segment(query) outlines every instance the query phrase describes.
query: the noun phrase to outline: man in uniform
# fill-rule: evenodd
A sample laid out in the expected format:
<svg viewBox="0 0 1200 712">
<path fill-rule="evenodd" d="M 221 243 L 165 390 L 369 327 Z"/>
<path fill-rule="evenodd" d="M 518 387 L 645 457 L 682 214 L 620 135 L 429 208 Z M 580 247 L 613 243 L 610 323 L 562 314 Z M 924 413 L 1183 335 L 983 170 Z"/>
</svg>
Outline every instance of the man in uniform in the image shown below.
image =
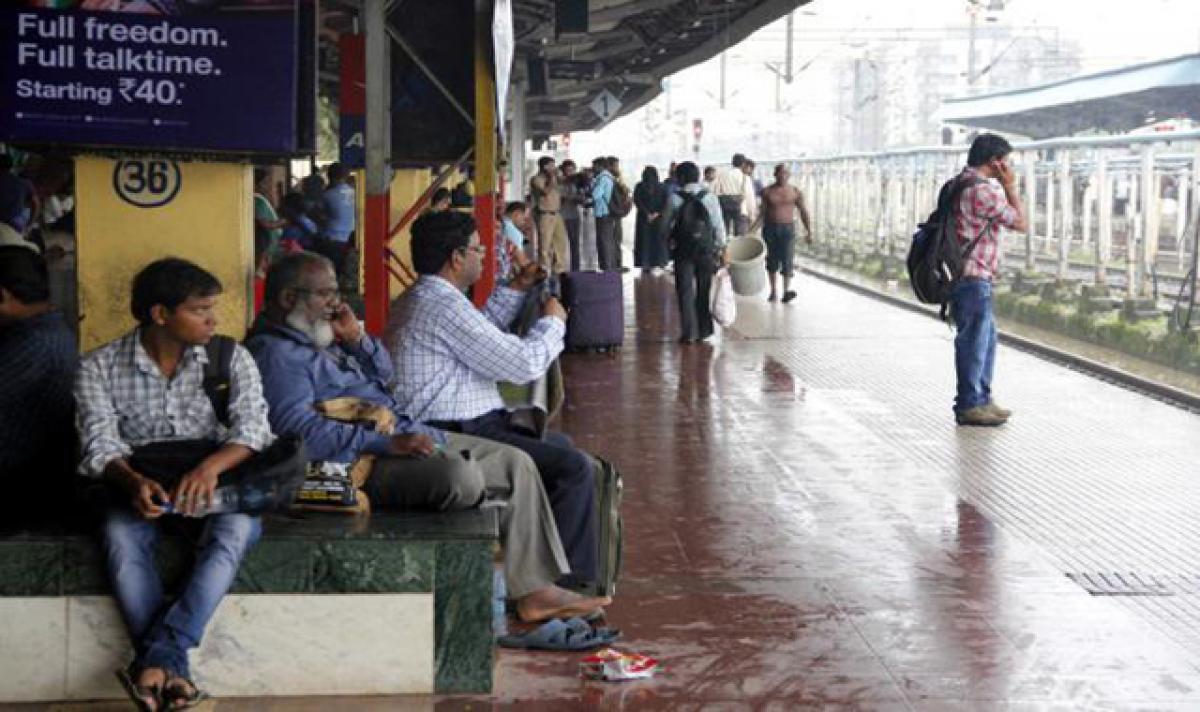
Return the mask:
<svg viewBox="0 0 1200 712">
<path fill-rule="evenodd" d="M 538 234 L 538 261 L 550 274 L 558 274 L 568 271 L 570 264 L 569 247 L 566 228 L 561 211 L 560 183 L 554 159 L 545 155 L 538 161 L 539 171 L 530 181 L 530 190 L 533 201 Z"/>
</svg>

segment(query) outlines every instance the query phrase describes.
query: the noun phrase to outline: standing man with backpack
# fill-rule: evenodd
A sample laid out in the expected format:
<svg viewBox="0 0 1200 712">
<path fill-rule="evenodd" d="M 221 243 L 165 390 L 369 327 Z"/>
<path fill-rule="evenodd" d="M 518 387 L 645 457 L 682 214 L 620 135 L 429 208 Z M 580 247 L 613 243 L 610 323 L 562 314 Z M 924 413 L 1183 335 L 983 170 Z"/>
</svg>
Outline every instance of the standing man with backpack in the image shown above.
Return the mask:
<svg viewBox="0 0 1200 712">
<path fill-rule="evenodd" d="M 1013 147 L 1003 138 L 993 134 L 982 134 L 974 140 L 969 150 L 967 167 L 943 189 L 943 198 L 948 189 L 957 246 L 962 250 L 961 274 L 952 283 L 949 298 L 950 310 L 956 326 L 955 353 L 957 392 L 954 409 L 958 425 L 997 426 L 1006 422 L 1012 412 L 998 406 L 990 397 L 997 340 L 992 303 L 992 288 L 1000 258 L 1000 227 L 1023 232 L 1026 228 L 1026 217 L 1015 186 L 1015 175 L 1007 161 Z"/>
<path fill-rule="evenodd" d="M 592 187 L 593 208 L 596 226 L 596 244 L 599 267 L 601 271 L 618 269 L 620 257 L 616 231 L 616 226 L 619 218 L 612 213 L 610 202 L 614 194 L 615 182 L 614 176 L 609 172 L 607 158 L 599 157 L 593 161 L 594 177 Z"/>
<path fill-rule="evenodd" d="M 725 251 L 726 234 L 721 205 L 716 196 L 709 192 L 700 181 L 700 173 L 697 165 L 689 161 L 678 165 L 675 178 L 682 187 L 679 192 L 670 195 L 660 224 L 675 263 L 675 281 L 680 310 L 682 331 L 680 343 L 695 343 L 708 338 L 714 331 L 710 299 L 711 282 L 717 268 L 728 262 Z"/>
<path fill-rule="evenodd" d="M 609 207 L 610 213 L 614 218 L 614 230 L 616 247 L 615 256 L 615 268 L 623 273 L 629 269 L 623 265 L 623 220 L 632 213 L 634 205 L 632 195 L 633 191 L 625 181 L 620 168 L 620 159 L 615 156 L 607 156 L 608 171 L 612 174 L 614 183 L 612 196 Z"/>
</svg>

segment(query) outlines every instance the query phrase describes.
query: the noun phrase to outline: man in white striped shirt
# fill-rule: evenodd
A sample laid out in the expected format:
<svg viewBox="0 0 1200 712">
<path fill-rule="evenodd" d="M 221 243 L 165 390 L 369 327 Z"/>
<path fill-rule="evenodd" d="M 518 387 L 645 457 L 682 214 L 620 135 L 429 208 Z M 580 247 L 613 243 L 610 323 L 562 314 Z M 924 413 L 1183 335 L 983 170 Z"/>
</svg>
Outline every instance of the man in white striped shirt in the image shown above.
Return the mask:
<svg viewBox="0 0 1200 712">
<path fill-rule="evenodd" d="M 528 383 L 542 376 L 564 347 L 566 311 L 554 297 L 544 303 L 542 315 L 523 337 L 507 333 L 535 280 L 533 263 L 507 286 L 498 286 L 482 312 L 474 307 L 463 292 L 479 278 L 486 249 L 480 244 L 473 219 L 460 213 L 423 216 L 412 228 L 413 263 L 421 278 L 395 305 L 385 338 L 396 368 L 395 397 L 402 411 L 418 422 L 509 444 L 527 453 L 536 463 L 554 512 L 555 521 L 572 570 L 568 585 L 594 581 L 597 569 L 593 462 L 562 433 L 547 432 L 544 439 L 529 437 L 512 427 L 496 382 Z"/>
</svg>

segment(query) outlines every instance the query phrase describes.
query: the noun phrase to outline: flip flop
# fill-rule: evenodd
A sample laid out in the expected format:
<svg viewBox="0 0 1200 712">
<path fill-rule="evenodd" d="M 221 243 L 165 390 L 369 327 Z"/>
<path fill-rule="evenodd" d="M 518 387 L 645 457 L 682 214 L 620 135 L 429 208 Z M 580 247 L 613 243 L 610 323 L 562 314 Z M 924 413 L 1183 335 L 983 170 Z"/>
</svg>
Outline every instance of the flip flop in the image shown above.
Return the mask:
<svg viewBox="0 0 1200 712">
<path fill-rule="evenodd" d="M 581 638 L 588 636 L 595 641 L 595 645 L 605 645 L 615 641 L 621 634 L 620 630 L 606 627 L 593 627 L 584 619 L 576 617 L 565 621 L 567 625 L 575 634 Z"/>
<path fill-rule="evenodd" d="M 139 712 L 158 712 L 163 709 L 163 702 L 161 696 L 162 689 L 157 686 L 142 686 L 137 683 L 131 674 L 129 669 L 117 669 L 114 674 Z"/>
<path fill-rule="evenodd" d="M 501 647 L 517 649 L 559 651 L 583 651 L 609 644 L 620 636 L 620 631 L 604 628 L 593 629 L 579 617 L 566 620 L 554 619 L 523 635 L 512 635 L 500 637 L 497 641 Z"/>
<path fill-rule="evenodd" d="M 163 710 L 168 712 L 190 709 L 209 699 L 209 695 L 203 691 L 190 679 L 182 676 L 171 676 L 162 689 Z"/>
</svg>

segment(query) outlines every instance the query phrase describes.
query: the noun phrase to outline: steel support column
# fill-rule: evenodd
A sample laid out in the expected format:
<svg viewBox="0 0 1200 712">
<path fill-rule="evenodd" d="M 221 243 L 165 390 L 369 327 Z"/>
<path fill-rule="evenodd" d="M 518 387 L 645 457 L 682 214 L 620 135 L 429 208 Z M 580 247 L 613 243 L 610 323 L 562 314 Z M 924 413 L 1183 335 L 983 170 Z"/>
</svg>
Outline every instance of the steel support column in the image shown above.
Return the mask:
<svg viewBox="0 0 1200 712">
<path fill-rule="evenodd" d="M 389 292 L 386 265 L 386 246 L 389 234 L 390 201 L 389 197 L 391 136 L 390 111 L 390 38 L 387 31 L 386 0 L 364 0 L 362 13 L 366 42 L 366 188 L 363 249 L 365 319 L 367 331 L 376 335 L 381 334 L 386 323 Z"/>
<path fill-rule="evenodd" d="M 526 90 L 523 83 L 515 82 L 510 85 L 509 95 L 512 99 L 512 107 L 510 125 L 507 137 L 509 160 L 509 173 L 511 180 L 504 200 L 520 200 L 526 188 L 525 161 L 525 141 L 527 134 Z"/>
</svg>

